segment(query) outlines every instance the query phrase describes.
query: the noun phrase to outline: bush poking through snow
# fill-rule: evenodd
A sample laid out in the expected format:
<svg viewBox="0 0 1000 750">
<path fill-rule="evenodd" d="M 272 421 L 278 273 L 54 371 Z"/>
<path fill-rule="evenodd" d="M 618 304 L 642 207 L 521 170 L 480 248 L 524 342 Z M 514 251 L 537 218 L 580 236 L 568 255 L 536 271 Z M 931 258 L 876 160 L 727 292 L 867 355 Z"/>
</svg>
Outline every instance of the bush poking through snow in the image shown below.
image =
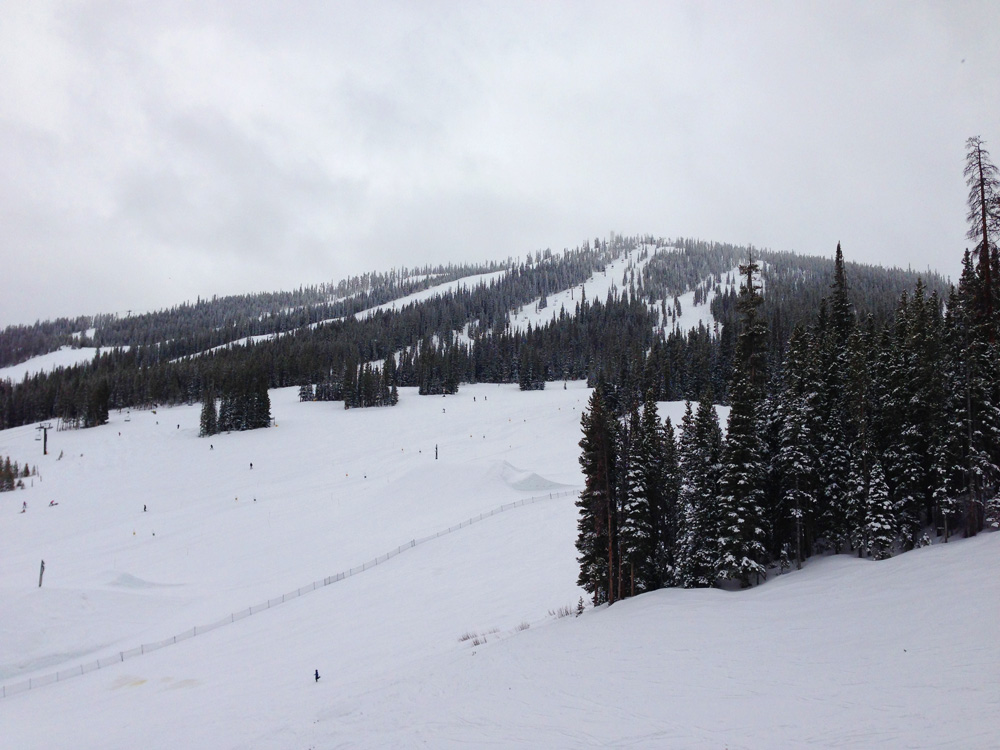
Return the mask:
<svg viewBox="0 0 1000 750">
<path fill-rule="evenodd" d="M 459 637 L 458 641 L 461 642 L 471 641 L 473 646 L 478 646 L 486 643 L 486 635 L 490 635 L 499 633 L 499 628 L 494 627 L 481 634 L 476 632 L 468 631 Z"/>
</svg>

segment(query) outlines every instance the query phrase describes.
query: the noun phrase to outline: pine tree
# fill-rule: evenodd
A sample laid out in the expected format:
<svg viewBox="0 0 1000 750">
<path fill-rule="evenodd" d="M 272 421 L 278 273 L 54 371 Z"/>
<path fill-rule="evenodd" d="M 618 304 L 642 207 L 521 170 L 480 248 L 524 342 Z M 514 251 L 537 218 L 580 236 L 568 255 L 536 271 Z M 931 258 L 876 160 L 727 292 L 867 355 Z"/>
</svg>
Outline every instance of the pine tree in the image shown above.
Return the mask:
<svg viewBox="0 0 1000 750">
<path fill-rule="evenodd" d="M 849 527 L 848 518 L 849 496 L 848 485 L 852 458 L 847 435 L 837 410 L 825 421 L 822 433 L 822 451 L 819 463 L 821 470 L 821 478 L 820 507 L 816 524 L 816 536 L 823 539 L 823 546 L 832 548 L 837 554 L 849 545 Z"/>
<path fill-rule="evenodd" d="M 731 407 L 725 445 L 722 456 L 721 483 L 717 512 L 719 519 L 718 557 L 716 561 L 716 574 L 719 578 L 738 580 L 742 587 L 748 587 L 766 574 L 767 553 L 765 543 L 767 538 L 764 484 L 766 468 L 758 409 L 763 393 L 763 365 L 766 330 L 758 317 L 758 308 L 762 302 L 754 277 L 757 267 L 752 259 L 739 269 L 746 277 L 741 289 L 738 308 L 743 317 L 742 328 L 737 344 L 739 356 L 733 370 L 733 380 L 729 387 Z"/>
<path fill-rule="evenodd" d="M 767 554 L 765 544 L 767 536 L 765 515 L 763 483 L 765 475 L 765 465 L 756 410 L 757 403 L 753 397 L 748 375 L 740 364 L 736 369 L 730 390 L 732 401 L 725 444 L 722 457 L 721 490 L 718 500 L 719 532 L 716 573 L 719 578 L 738 580 L 744 589 L 766 576 Z"/>
<path fill-rule="evenodd" d="M 674 586 L 676 567 L 676 554 L 679 524 L 678 513 L 678 500 L 680 481 L 676 440 L 673 426 L 669 417 L 662 424 L 660 441 L 662 461 L 661 466 L 661 501 L 657 516 L 656 568 L 660 586 Z"/>
<path fill-rule="evenodd" d="M 228 432 L 237 429 L 235 422 L 235 416 L 234 399 L 227 390 L 223 390 L 220 400 L 217 423 L 219 432 Z"/>
<path fill-rule="evenodd" d="M 937 297 L 925 298 L 923 282 L 918 278 L 913 296 L 906 311 L 905 338 L 898 342 L 900 360 L 898 364 L 900 372 L 898 391 L 901 428 L 896 445 L 896 459 L 893 474 L 895 480 L 898 517 L 904 550 L 930 543 L 923 529 L 930 520 L 933 501 L 933 470 L 935 446 L 940 443 L 942 394 L 940 381 L 939 342 L 939 313 Z"/>
<path fill-rule="evenodd" d="M 816 436 L 819 449 L 820 484 L 814 534 L 817 541 L 839 553 L 848 543 L 848 481 L 850 472 L 852 435 L 846 390 L 846 377 L 850 370 L 848 343 L 854 328 L 854 312 L 849 299 L 845 265 L 841 247 L 838 242 L 835 256 L 834 279 L 829 307 L 829 316 L 823 318 L 818 326 L 817 342 L 820 354 L 822 382 L 818 407 L 820 419 L 816 427 Z M 822 317 L 827 309 L 824 305 L 821 310 Z"/>
<path fill-rule="evenodd" d="M 663 581 L 662 549 L 667 545 L 666 536 L 665 488 L 663 436 L 652 391 L 649 391 L 640 416 L 637 406 L 632 408 L 630 419 L 629 446 L 625 485 L 627 489 L 622 505 L 620 538 L 622 561 L 628 568 L 628 574 L 637 592 L 659 588 Z"/>
<path fill-rule="evenodd" d="M 621 444 L 618 455 L 619 476 L 618 505 L 620 510 L 619 543 L 622 567 L 621 573 L 625 578 L 625 586 L 620 588 L 622 597 L 644 591 L 647 569 L 651 563 L 650 554 L 651 535 L 649 498 L 645 494 L 643 483 L 641 418 L 637 407 L 633 403 L 620 430 Z"/>
<path fill-rule="evenodd" d="M 993 269 L 997 252 L 995 237 L 1000 228 L 1000 178 L 996 167 L 991 160 L 982 138 L 975 136 L 966 141 L 967 152 L 964 173 L 969 190 L 967 219 L 969 226 L 967 237 L 976 243 L 973 251 L 978 259 L 977 268 L 978 285 L 975 308 L 977 321 L 984 323 L 992 329 L 990 339 L 994 340 L 996 330 Z"/>
<path fill-rule="evenodd" d="M 820 417 L 818 406 L 819 398 L 819 378 L 816 370 L 811 337 L 807 331 L 796 327 L 790 340 L 781 396 L 779 400 L 779 448 L 774 460 L 781 482 L 783 519 L 788 525 L 786 531 L 778 536 L 782 548 L 786 542 L 795 550 L 797 569 L 811 552 L 811 531 L 816 510 L 820 477 L 818 430 Z"/>
<path fill-rule="evenodd" d="M 270 427 L 271 421 L 270 401 L 266 380 L 261 380 L 257 385 L 252 395 L 253 423 L 251 429 L 265 428 Z"/>
<path fill-rule="evenodd" d="M 576 504 L 580 511 L 576 546 L 580 568 L 578 584 L 592 595 L 595 605 L 605 602 L 614 603 L 617 597 L 615 584 L 617 548 L 617 538 L 615 497 L 616 475 L 616 428 L 613 419 L 606 409 L 602 386 L 594 389 L 588 405 L 581 418 L 583 437 L 579 443 L 582 450 L 580 462 L 585 478 L 585 486 Z"/>
<path fill-rule="evenodd" d="M 199 435 L 202 437 L 213 435 L 219 433 L 218 419 L 214 392 L 210 389 L 205 392 L 200 418 L 200 430 Z"/>
<path fill-rule="evenodd" d="M 986 500 L 995 492 L 1000 474 L 1000 381 L 996 366 L 998 354 L 997 344 L 989 341 L 987 326 L 977 321 L 980 279 L 973 268 L 970 255 L 966 253 L 953 312 L 950 308 L 946 335 L 951 363 L 950 371 L 953 377 L 946 389 L 953 394 L 952 407 L 946 419 L 946 429 L 950 434 L 940 442 L 962 447 L 965 489 L 964 536 L 973 536 L 984 528 Z M 953 399 L 956 392 L 961 394 L 960 399 Z"/>
<path fill-rule="evenodd" d="M 878 460 L 870 460 L 871 472 L 870 481 L 867 488 L 866 543 L 870 556 L 875 560 L 885 559 L 891 556 L 896 533 L 895 522 L 895 509 L 889 497 L 889 491 L 881 464 Z"/>
<path fill-rule="evenodd" d="M 678 452 L 681 481 L 679 489 L 679 512 L 682 521 L 678 540 L 676 584 L 685 588 L 713 586 L 715 582 L 718 553 L 719 519 L 717 506 L 722 436 L 711 392 L 707 392 L 700 402 L 696 413 L 692 418 L 690 403 L 686 408 Z"/>
</svg>

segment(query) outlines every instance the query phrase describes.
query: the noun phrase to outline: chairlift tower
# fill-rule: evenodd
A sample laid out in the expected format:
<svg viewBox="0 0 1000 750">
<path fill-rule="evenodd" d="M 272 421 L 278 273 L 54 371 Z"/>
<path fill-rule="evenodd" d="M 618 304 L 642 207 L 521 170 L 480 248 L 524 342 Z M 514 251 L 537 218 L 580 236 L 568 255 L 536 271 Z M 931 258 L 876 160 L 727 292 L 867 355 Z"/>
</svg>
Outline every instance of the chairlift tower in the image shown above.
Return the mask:
<svg viewBox="0 0 1000 750">
<path fill-rule="evenodd" d="M 43 455 L 47 455 L 47 434 L 48 430 L 52 428 L 52 425 L 47 422 L 40 424 L 35 429 L 41 432 L 41 438 L 43 442 Z"/>
</svg>

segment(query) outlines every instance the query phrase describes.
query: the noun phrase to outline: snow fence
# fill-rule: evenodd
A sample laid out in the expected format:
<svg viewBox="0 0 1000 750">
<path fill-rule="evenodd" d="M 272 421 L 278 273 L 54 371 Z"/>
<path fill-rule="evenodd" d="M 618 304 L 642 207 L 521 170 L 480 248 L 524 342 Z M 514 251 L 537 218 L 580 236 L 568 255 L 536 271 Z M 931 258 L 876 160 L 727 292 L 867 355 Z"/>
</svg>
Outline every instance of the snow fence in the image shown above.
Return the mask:
<svg viewBox="0 0 1000 750">
<path fill-rule="evenodd" d="M 130 658 L 137 657 L 212 631 L 272 608 L 308 593 L 358 574 L 387 561 L 407 550 L 498 514 L 519 507 L 547 500 L 578 495 L 580 490 L 568 490 L 517 500 L 480 514 L 433 534 L 411 540 L 384 554 L 350 569 L 318 580 L 292 591 L 227 616 L 213 623 L 194 627 L 181 633 L 162 640 L 146 644 L 80 665 L 8 685 L 0 686 L 0 698 L 11 696 L 121 663 Z"/>
</svg>

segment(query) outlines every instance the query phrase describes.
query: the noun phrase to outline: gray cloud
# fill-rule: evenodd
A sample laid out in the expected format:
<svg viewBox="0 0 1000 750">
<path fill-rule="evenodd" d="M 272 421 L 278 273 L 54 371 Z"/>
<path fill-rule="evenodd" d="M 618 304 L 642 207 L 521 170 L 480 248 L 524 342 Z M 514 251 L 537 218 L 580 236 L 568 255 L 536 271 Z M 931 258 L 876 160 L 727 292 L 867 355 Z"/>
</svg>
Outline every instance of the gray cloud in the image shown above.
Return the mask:
<svg viewBox="0 0 1000 750">
<path fill-rule="evenodd" d="M 693 236 L 829 255 L 841 240 L 848 258 L 956 273 L 964 241 L 963 144 L 967 136 L 981 133 L 1000 159 L 1000 63 L 988 31 L 1000 27 L 1000 6 L 990 2 L 940 3 L 436 3 L 71 3 L 42 1 L 5 7 L 0 36 L 0 258 L 6 284 L 0 303 L 0 326 L 62 315 L 163 307 L 200 296 L 287 288 L 392 266 L 516 256 L 538 248 L 560 249 L 611 231 Z"/>
</svg>

